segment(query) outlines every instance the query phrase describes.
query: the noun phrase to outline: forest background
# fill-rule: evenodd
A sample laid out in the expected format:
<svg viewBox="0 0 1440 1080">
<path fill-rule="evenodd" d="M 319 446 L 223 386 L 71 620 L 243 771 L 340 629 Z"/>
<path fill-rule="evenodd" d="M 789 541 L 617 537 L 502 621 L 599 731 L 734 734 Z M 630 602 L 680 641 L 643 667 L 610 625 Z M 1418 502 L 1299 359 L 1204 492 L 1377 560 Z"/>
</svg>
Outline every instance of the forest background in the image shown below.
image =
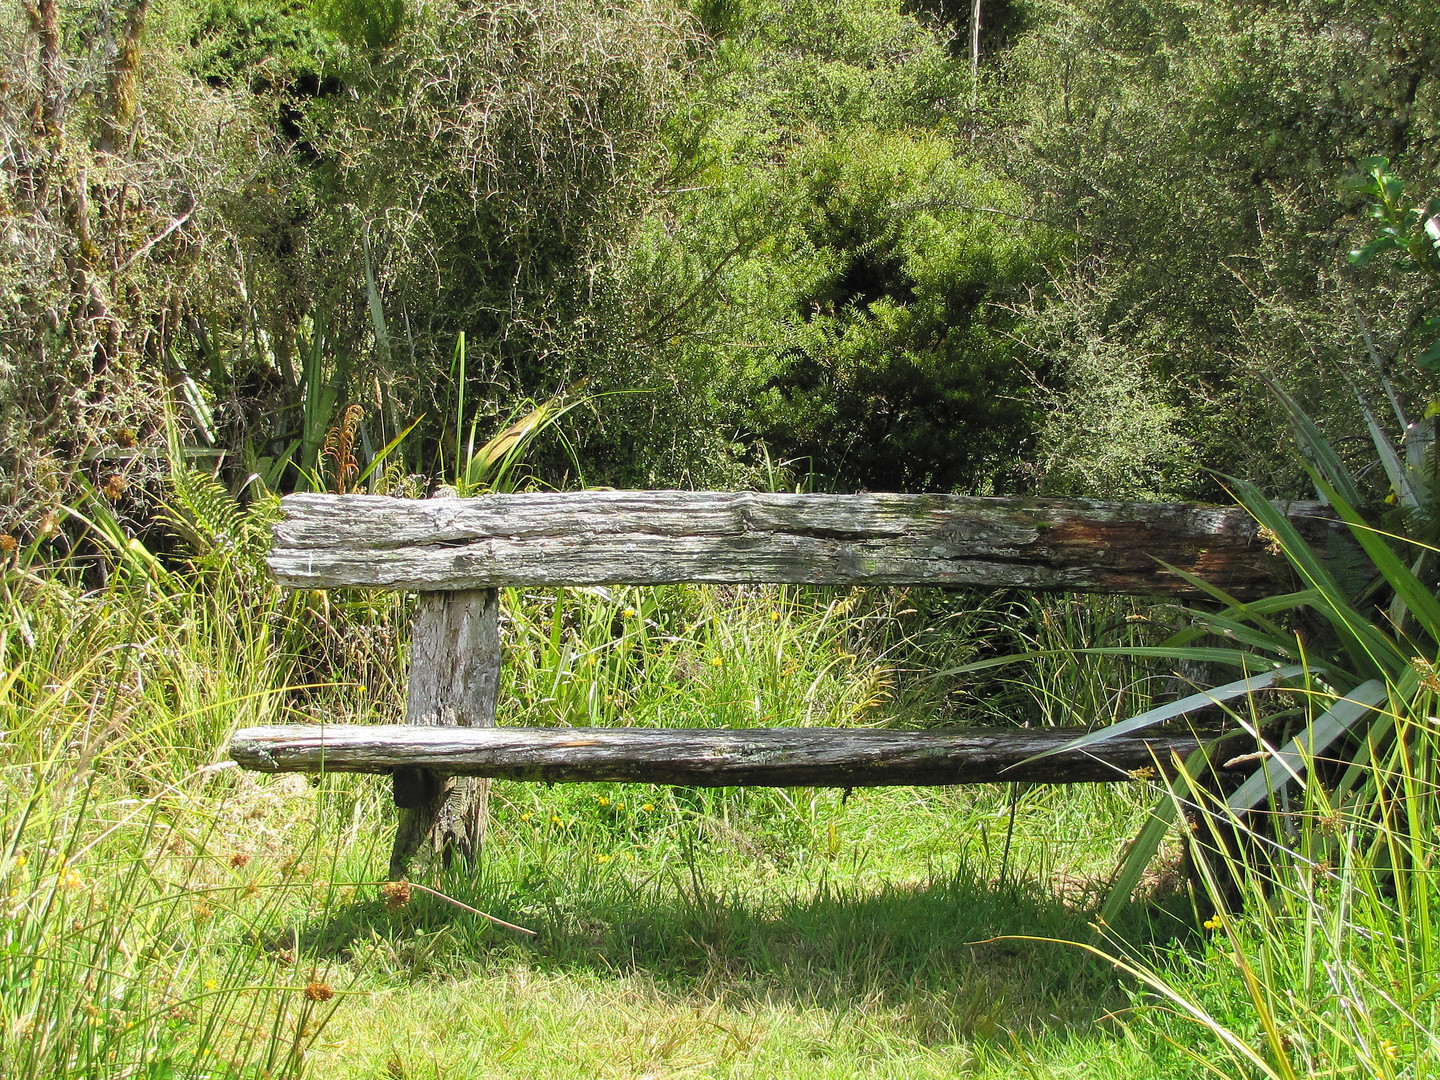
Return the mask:
<svg viewBox="0 0 1440 1080">
<path fill-rule="evenodd" d="M 403 447 L 409 473 L 453 461 L 457 407 L 484 430 L 524 400 L 581 399 L 559 444 L 535 453 L 535 478 L 553 484 L 728 486 L 755 482 L 781 461 L 816 488 L 1217 498 L 1210 468 L 1250 477 L 1280 496 L 1304 490 L 1265 378 L 1277 379 L 1339 442 L 1364 431 L 1346 381 L 1375 392 L 1379 375 L 1422 412 L 1434 379 L 1413 362 L 1436 283 L 1383 259 L 1355 268 L 1344 257 L 1370 237 L 1363 197 L 1347 190 L 1369 155 L 1386 155 L 1402 176 L 1430 177 L 1436 164 L 1436 17 L 1428 5 L 1368 3 L 989 3 L 972 43 L 969 4 L 718 0 L 682 5 L 340 3 L 316 7 L 245 0 L 81 5 L 54 2 L 7 12 L 0 273 L 0 460 L 10 532 L 24 537 L 83 480 L 138 479 L 119 511 L 140 524 L 148 506 L 140 452 L 164 450 L 177 422 L 186 443 L 226 450 L 227 473 L 286 489 L 315 480 L 325 432 L 351 402 L 362 406 L 357 436 L 371 453 L 419 421 Z"/>
<path fill-rule="evenodd" d="M 793 0 L 512 0 L 25 0 L 0 15 L 0 1076 L 26 1078 L 898 1076 L 1431 1077 L 1440 1066 L 1440 824 L 1437 375 L 1440 8 L 1411 0 Z M 1329 731 L 1329 762 L 1291 754 L 1303 785 L 1260 777 L 1257 813 L 1198 782 L 849 792 L 497 783 L 480 867 L 422 866 L 411 889 L 378 891 L 394 809 L 374 778 L 252 779 L 224 761 L 230 732 L 254 724 L 400 718 L 413 597 L 279 591 L 263 565 L 278 493 L 307 488 L 423 496 L 448 483 L 464 493 L 537 486 L 856 489 L 1244 501 L 1298 584 L 1248 605 L 961 591 L 777 588 L 526 591 L 503 596 L 502 723 L 751 726 L 1099 725 L 1143 713 L 1173 720 L 1198 672 L 1263 680 L 1207 716 L 1250 734 L 1231 782 L 1291 737 Z M 1265 499 L 1321 493 L 1355 540 L 1315 554 Z M 479 909 L 538 932 L 510 937 Z"/>
</svg>

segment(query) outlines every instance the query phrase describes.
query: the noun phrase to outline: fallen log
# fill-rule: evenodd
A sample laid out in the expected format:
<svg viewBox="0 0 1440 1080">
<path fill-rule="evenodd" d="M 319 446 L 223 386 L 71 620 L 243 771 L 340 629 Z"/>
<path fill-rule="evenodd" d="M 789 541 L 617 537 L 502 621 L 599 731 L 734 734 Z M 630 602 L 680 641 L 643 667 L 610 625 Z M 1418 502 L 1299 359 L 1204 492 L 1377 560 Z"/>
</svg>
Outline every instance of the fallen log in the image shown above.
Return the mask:
<svg viewBox="0 0 1440 1080">
<path fill-rule="evenodd" d="M 288 725 L 239 729 L 230 744 L 231 757 L 244 768 L 267 772 L 388 773 L 398 769 L 422 768 L 443 776 L 463 775 L 552 782 L 614 781 L 706 786 L 831 786 L 940 785 L 1016 781 L 1059 783 L 1127 780 L 1195 750 L 1198 739 L 1189 733 L 1164 733 L 1120 738 L 1035 761 L 1027 760 L 1083 734 L 1084 729 L 971 728 L 947 732 L 822 728 L 690 729 L 608 728 L 441 728 L 408 726 Z"/>
<path fill-rule="evenodd" d="M 885 494 L 823 495 L 657 491 L 582 491 L 407 500 L 374 496 L 290 495 L 268 562 L 279 583 L 290 588 L 357 586 L 425 591 L 521 586 L 677 583 L 916 584 L 1183 596 L 1198 592 L 1174 567 L 1244 598 L 1263 593 L 1285 580 L 1288 570 L 1242 508 L 1179 503 L 1103 502 Z M 1291 503 L 1282 507 L 1303 534 L 1318 541 L 1332 524 L 1318 503 Z"/>
</svg>

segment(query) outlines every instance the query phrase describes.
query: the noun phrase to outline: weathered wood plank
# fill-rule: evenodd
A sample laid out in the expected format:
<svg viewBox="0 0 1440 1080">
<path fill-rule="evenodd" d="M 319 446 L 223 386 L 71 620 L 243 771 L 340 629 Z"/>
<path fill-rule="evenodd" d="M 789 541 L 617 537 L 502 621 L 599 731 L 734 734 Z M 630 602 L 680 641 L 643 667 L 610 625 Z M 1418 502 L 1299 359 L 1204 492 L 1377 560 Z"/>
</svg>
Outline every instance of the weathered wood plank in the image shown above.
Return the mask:
<svg viewBox="0 0 1440 1080">
<path fill-rule="evenodd" d="M 420 597 L 414 621 L 405 724 L 385 728 L 401 740 L 415 737 L 419 731 L 438 732 L 494 727 L 500 666 L 497 591 L 489 589 L 462 592 L 426 593 Z M 394 770 L 393 779 L 395 800 L 401 812 L 389 870 L 393 879 L 403 875 L 409 862 L 427 838 L 448 865 L 453 853 L 472 860 L 483 843 L 487 820 L 489 781 L 484 779 L 453 779 L 417 762 Z"/>
<path fill-rule="evenodd" d="M 588 491 L 419 500 L 306 494 L 287 496 L 269 562 L 279 582 L 293 588 L 360 586 L 423 591 L 546 585 L 700 583 L 923 584 L 1190 596 L 1192 587 L 1160 563 L 1168 563 L 1244 597 L 1268 589 L 1285 573 L 1283 560 L 1270 553 L 1244 509 L 1190 504 L 971 498 L 940 495 L 815 495 L 654 491 Z M 1329 524 L 1317 503 L 1293 503 L 1284 508 L 1303 533 L 1319 539 Z"/>
<path fill-rule="evenodd" d="M 916 732 L 820 728 L 699 729 L 586 728 L 412 728 L 385 726 L 292 725 L 241 729 L 231 741 L 231 756 L 245 768 L 263 771 L 384 773 L 399 768 L 421 767 L 445 775 L 474 775 L 536 781 L 629 781 L 705 786 L 822 786 L 943 785 L 1002 781 L 1074 782 L 1123 780 L 1157 762 L 1167 766 L 1173 751 L 1185 756 L 1198 745 L 1193 735 L 1169 733 L 1116 739 L 1085 751 L 1061 753 L 1032 763 L 1025 760 L 1075 737 L 1081 729 L 966 729 L 949 732 Z"/>
</svg>

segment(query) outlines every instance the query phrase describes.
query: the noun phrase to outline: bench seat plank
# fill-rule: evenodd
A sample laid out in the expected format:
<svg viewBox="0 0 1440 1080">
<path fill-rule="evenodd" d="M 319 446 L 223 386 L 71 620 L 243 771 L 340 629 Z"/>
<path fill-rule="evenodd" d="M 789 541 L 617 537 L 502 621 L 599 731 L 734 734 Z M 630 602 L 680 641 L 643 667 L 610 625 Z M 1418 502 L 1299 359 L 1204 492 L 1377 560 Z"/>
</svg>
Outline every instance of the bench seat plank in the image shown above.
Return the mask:
<svg viewBox="0 0 1440 1080">
<path fill-rule="evenodd" d="M 285 725 L 240 729 L 231 740 L 231 756 L 244 768 L 268 772 L 337 772 L 382 773 L 405 767 L 422 767 L 443 775 L 468 775 L 537 781 L 628 781 L 704 786 L 821 786 L 944 785 L 982 782 L 1033 781 L 1054 783 L 1121 780 L 1196 749 L 1197 739 L 1189 733 L 1147 733 L 1033 761 L 1025 760 L 1077 737 L 1084 729 L 967 728 L 943 732 L 824 728 L 686 729 L 620 728 L 441 728 L 394 725 Z"/>
<path fill-rule="evenodd" d="M 1273 588 L 1285 562 L 1268 552 L 1247 512 L 1240 508 L 1178 503 L 1129 503 L 889 494 L 819 495 L 744 492 L 579 491 L 418 500 L 306 493 L 286 496 L 268 564 L 281 584 L 293 588 L 356 586 L 425 591 L 521 586 L 676 583 L 914 584 L 1192 596 L 1192 586 L 1160 563 L 1168 563 L 1243 597 Z M 1284 508 L 1305 534 L 1318 538 L 1329 525 L 1317 504 L 1295 503 Z"/>
</svg>

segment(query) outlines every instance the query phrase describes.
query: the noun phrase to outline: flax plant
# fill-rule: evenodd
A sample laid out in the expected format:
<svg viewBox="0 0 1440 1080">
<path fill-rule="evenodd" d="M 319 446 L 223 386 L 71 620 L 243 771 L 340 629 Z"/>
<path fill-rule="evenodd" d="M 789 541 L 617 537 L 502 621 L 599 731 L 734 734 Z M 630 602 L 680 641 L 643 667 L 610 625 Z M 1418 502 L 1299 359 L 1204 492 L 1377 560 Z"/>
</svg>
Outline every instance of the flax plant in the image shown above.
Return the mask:
<svg viewBox="0 0 1440 1080">
<path fill-rule="evenodd" d="M 1148 822 L 1131 846 L 1097 921 L 1098 938 L 1082 947 L 1107 957 L 1141 986 L 1126 1024 L 1173 1044 L 1214 1075 L 1420 1078 L 1440 1064 L 1440 1017 L 1434 979 L 1439 928 L 1432 871 L 1440 822 L 1440 735 L 1435 725 L 1440 609 L 1435 590 L 1437 548 L 1423 540 L 1436 501 L 1430 482 L 1430 441 L 1421 425 L 1408 425 L 1409 454 L 1398 451 L 1366 412 L 1397 508 L 1383 517 L 1361 512 L 1358 484 L 1330 445 L 1287 396 L 1281 395 L 1306 455 L 1306 468 L 1337 525 L 1325 550 L 1313 549 L 1255 485 L 1230 478 L 1229 487 L 1259 523 L 1260 533 L 1293 570 L 1298 587 L 1291 592 L 1243 603 L 1199 582 L 1224 608 L 1194 613 L 1192 625 L 1160 647 L 1174 656 L 1229 665 L 1246 677 L 1104 728 L 1071 745 L 1096 745 L 1113 735 L 1186 716 L 1202 705 L 1221 706 L 1241 737 L 1209 743 L 1175 770 Z M 1184 821 L 1201 948 L 1160 955 L 1129 942 L 1112 927 L 1169 826 Z M 1196 644 L 1218 636 L 1223 648 Z"/>
</svg>

